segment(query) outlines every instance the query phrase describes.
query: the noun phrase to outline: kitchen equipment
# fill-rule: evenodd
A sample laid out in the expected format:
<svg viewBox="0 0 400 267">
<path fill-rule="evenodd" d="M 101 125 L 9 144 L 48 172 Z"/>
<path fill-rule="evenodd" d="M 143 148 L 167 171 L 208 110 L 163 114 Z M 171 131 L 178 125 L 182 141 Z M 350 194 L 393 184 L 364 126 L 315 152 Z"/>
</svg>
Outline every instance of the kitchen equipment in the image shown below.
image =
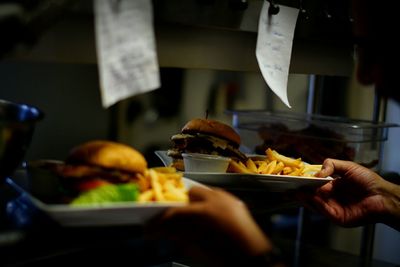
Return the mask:
<svg viewBox="0 0 400 267">
<path fill-rule="evenodd" d="M 37 108 L 26 104 L 17 103 L 5 100 L 0 100 L 0 182 L 2 183 L 6 177 L 12 174 L 22 161 L 30 144 L 34 131 L 37 122 L 41 120 L 44 116 L 43 112 Z"/>
<path fill-rule="evenodd" d="M 339 117 L 307 114 L 288 112 L 274 112 L 262 110 L 237 110 L 235 111 L 229 111 L 232 115 L 232 125 L 240 133 L 242 140 L 242 145 L 241 149 L 246 153 L 251 153 L 264 154 L 266 149 L 269 147 L 276 150 L 280 153 L 295 158 L 301 158 L 306 162 L 313 164 L 321 164 L 325 158 L 334 158 L 354 161 L 370 168 L 377 168 L 380 156 L 380 149 L 383 142 L 387 140 L 389 128 L 400 126 L 395 124 L 376 122 L 364 120 L 357 120 Z"/>
</svg>

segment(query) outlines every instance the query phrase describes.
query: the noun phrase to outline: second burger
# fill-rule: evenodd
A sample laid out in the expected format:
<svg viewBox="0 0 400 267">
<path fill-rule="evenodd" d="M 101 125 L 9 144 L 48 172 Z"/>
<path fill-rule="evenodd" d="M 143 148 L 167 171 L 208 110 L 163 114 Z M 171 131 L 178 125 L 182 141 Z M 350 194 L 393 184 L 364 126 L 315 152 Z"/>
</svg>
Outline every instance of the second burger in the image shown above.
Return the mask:
<svg viewBox="0 0 400 267">
<path fill-rule="evenodd" d="M 176 134 L 171 137 L 172 147 L 167 151 L 167 155 L 171 157 L 173 160 L 172 166 L 179 170 L 183 171 L 184 167 L 182 153 L 199 153 L 204 154 L 217 155 L 231 158 L 238 161 L 246 162 L 247 158 L 239 149 L 241 143 L 241 139 L 239 135 L 231 126 L 216 120 L 208 119 L 196 118 L 187 122 L 182 128 L 180 133 Z"/>
</svg>

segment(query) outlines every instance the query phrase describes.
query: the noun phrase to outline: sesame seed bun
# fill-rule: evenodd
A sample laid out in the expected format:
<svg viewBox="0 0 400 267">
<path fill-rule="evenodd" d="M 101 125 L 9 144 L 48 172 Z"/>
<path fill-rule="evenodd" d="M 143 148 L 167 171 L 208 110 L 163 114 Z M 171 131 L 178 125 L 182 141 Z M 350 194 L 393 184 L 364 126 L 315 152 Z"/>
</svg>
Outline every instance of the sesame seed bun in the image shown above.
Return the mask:
<svg viewBox="0 0 400 267">
<path fill-rule="evenodd" d="M 115 169 L 135 173 L 144 173 L 147 167 L 147 163 L 144 157 L 141 153 L 130 146 L 120 143 L 103 140 L 93 140 L 74 147 L 70 152 L 66 160 L 67 163 L 78 164 L 85 164 L 97 166 L 109 169 Z"/>
<path fill-rule="evenodd" d="M 235 130 L 230 126 L 221 122 L 214 120 L 208 119 L 196 118 L 187 122 L 184 126 L 180 132 L 190 134 L 196 133 L 200 133 L 212 135 L 229 141 L 238 146 L 240 145 L 241 141 L 239 134 L 235 132 Z"/>
</svg>

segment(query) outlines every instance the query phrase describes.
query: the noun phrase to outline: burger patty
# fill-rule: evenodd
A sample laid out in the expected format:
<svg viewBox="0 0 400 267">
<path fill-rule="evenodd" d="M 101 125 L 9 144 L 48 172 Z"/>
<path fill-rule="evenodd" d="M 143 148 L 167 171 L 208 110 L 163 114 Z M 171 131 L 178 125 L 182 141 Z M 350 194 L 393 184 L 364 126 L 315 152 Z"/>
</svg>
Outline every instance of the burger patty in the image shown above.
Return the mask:
<svg viewBox="0 0 400 267">
<path fill-rule="evenodd" d="M 173 148 L 168 150 L 167 154 L 171 157 L 176 158 L 182 158 L 181 153 L 195 153 L 212 154 L 224 156 L 232 158 L 236 160 L 245 161 L 247 160 L 247 157 L 239 150 L 237 146 L 226 140 L 211 135 L 196 133 L 198 134 L 177 134 L 171 137 L 171 141 L 173 142 Z"/>
<path fill-rule="evenodd" d="M 88 179 L 97 178 L 113 183 L 125 183 L 136 179 L 136 174 L 133 174 L 113 169 L 105 169 L 100 167 L 87 165 L 74 165 L 64 164 L 57 167 L 56 172 L 59 176 L 70 181 L 75 180 L 76 183 L 84 179 Z"/>
</svg>

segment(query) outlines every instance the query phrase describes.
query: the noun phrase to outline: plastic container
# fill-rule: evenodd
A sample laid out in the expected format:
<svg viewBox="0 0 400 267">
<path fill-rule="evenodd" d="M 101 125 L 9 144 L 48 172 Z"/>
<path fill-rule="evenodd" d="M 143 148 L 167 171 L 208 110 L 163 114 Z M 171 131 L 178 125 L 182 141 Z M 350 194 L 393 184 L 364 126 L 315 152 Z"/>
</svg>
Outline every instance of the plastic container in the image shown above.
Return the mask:
<svg viewBox="0 0 400 267">
<path fill-rule="evenodd" d="M 217 172 L 222 173 L 226 172 L 230 162 L 230 158 L 214 155 L 203 154 L 195 153 L 182 153 L 185 168 L 185 172 Z"/>
<path fill-rule="evenodd" d="M 356 120 L 339 117 L 326 116 L 287 112 L 273 112 L 261 110 L 242 110 L 238 111 L 229 111 L 232 116 L 232 125 L 242 137 L 241 151 L 248 153 L 265 154 L 265 149 L 269 147 L 284 155 L 296 158 L 300 157 L 305 161 L 312 164 L 321 164 L 325 158 L 332 158 L 355 161 L 370 168 L 377 168 L 380 156 L 380 150 L 383 142 L 387 140 L 389 128 L 400 126 L 396 124 L 380 123 L 364 120 Z"/>
</svg>

